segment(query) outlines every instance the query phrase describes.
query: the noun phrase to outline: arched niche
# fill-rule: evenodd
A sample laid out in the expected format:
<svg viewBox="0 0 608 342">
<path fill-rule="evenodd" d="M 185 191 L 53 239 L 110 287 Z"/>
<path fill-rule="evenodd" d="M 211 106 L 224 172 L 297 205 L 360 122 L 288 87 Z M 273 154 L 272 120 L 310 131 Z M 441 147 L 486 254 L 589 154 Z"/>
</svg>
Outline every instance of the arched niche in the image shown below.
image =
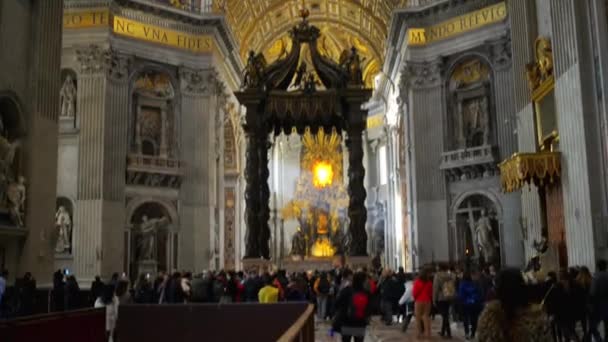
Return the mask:
<svg viewBox="0 0 608 342">
<path fill-rule="evenodd" d="M 177 158 L 179 129 L 177 118 L 176 92 L 177 82 L 168 70 L 150 66 L 145 66 L 131 76 L 131 87 L 132 101 L 130 127 L 130 153 L 151 158 L 173 159 Z"/>
<path fill-rule="evenodd" d="M 176 268 L 178 234 L 176 230 L 177 214 L 174 206 L 161 200 L 145 199 L 140 199 L 134 203 L 130 203 L 127 209 L 127 216 L 129 225 L 129 248 L 128 246 L 129 262 L 128 268 L 132 279 L 141 273 L 155 273 L 159 271 L 169 271 Z M 150 243 L 154 243 L 151 251 Z M 151 228 L 151 232 L 145 231 Z"/>
<path fill-rule="evenodd" d="M 454 202 L 450 210 L 451 220 L 453 231 L 452 247 L 456 254 L 456 259 L 461 261 L 466 260 L 474 260 L 478 263 L 500 265 L 502 261 L 502 233 L 503 211 L 501 206 L 495 195 L 486 191 L 471 191 L 460 195 Z M 489 237 L 493 240 L 486 244 L 480 244 L 480 236 L 483 223 L 488 223 Z M 488 257 L 487 247 L 494 244 L 492 256 Z"/>
<path fill-rule="evenodd" d="M 493 145 L 495 138 L 493 132 L 495 122 L 493 121 L 494 101 L 492 82 L 492 70 L 490 65 L 483 56 L 476 54 L 469 54 L 456 59 L 448 69 L 447 78 L 447 119 L 448 127 L 447 134 L 448 150 L 455 150 L 477 148 Z"/>
</svg>

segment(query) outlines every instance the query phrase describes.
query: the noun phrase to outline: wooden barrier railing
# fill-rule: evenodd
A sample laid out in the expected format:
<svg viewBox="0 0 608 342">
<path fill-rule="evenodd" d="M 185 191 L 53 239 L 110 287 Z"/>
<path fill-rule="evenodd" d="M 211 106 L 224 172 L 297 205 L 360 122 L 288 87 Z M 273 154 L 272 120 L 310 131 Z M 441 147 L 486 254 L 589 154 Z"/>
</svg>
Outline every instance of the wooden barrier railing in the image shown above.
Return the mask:
<svg viewBox="0 0 608 342">
<path fill-rule="evenodd" d="M 0 341 L 5 342 L 35 341 L 54 342 L 105 342 L 105 309 L 85 309 L 72 311 L 31 316 L 12 320 L 0 321 Z"/>
<path fill-rule="evenodd" d="M 278 342 L 314 342 L 315 338 L 314 319 L 314 305 L 309 304 L 306 310 L 298 319 L 278 340 Z"/>
<path fill-rule="evenodd" d="M 245 303 L 241 304 L 192 304 L 160 305 L 120 305 L 117 325 L 118 341 L 178 341 L 183 342 L 214 341 L 259 341 L 263 342 L 280 341 L 295 341 L 310 342 L 314 341 L 314 318 L 312 314 L 315 310 L 307 303 L 290 303 L 262 304 Z"/>
</svg>

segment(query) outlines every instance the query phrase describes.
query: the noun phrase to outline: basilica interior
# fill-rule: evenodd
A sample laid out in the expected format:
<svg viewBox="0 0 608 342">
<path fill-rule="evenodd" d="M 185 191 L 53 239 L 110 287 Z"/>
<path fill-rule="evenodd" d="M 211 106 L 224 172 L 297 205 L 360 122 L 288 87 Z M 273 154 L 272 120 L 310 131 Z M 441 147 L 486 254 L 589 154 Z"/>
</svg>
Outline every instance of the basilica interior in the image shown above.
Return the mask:
<svg viewBox="0 0 608 342">
<path fill-rule="evenodd" d="M 77 276 L 82 288 L 90 287 L 96 275 L 108 280 L 116 271 L 129 278 L 172 271 L 245 270 L 262 267 L 295 271 L 330 269 L 337 264 L 414 271 L 438 262 L 524 268 L 536 257 L 551 269 L 585 265 L 593 271 L 597 260 L 608 257 L 608 68 L 608 12 L 605 0 L 83 0 L 2 0 L 0 6 L 0 270 L 9 270 L 9 282 L 30 271 L 41 287 L 52 287 L 52 274 L 58 269 Z"/>
</svg>

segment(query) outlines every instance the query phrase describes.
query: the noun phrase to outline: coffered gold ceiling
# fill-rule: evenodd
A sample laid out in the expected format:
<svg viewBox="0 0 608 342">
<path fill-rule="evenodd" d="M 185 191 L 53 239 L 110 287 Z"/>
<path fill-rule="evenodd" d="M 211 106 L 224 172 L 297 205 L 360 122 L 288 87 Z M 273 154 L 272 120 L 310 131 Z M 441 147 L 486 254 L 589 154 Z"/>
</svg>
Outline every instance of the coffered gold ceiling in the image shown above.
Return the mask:
<svg viewBox="0 0 608 342">
<path fill-rule="evenodd" d="M 363 58 L 364 76 L 367 86 L 373 86 L 372 80 L 381 67 L 384 56 L 384 47 L 393 9 L 406 5 L 407 0 L 246 0 L 224 0 L 221 5 L 240 45 L 240 54 L 244 61 L 249 50 L 264 52 L 267 61 L 271 62 L 290 49 L 290 43 L 287 32 L 300 21 L 300 9 L 304 6 L 310 10 L 309 21 L 321 29 L 322 35 L 318 42 L 320 51 L 337 60 L 342 51 L 353 46 L 358 48 Z"/>
</svg>

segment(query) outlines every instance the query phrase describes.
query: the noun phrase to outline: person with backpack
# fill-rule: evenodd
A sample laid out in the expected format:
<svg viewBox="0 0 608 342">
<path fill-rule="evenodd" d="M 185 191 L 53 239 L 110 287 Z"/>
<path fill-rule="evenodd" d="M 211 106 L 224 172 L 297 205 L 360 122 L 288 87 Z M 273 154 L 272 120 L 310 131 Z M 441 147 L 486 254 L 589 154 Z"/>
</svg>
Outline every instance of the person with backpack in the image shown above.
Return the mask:
<svg viewBox="0 0 608 342">
<path fill-rule="evenodd" d="M 442 337 L 451 338 L 450 315 L 450 308 L 453 301 L 456 297 L 456 289 L 455 282 L 456 280 L 453 274 L 448 271 L 447 265 L 443 264 L 439 266 L 439 271 L 435 274 L 433 282 L 433 302 L 442 317 L 442 325 L 440 334 Z"/>
<path fill-rule="evenodd" d="M 349 342 L 354 339 L 355 342 L 363 342 L 365 337 L 367 327 L 371 313 L 370 306 L 370 296 L 368 292 L 365 288 L 367 280 L 367 275 L 363 272 L 357 272 L 352 278 L 352 283 L 348 282 L 346 286 L 341 289 L 336 300 L 336 315 L 331 329 L 341 334 L 343 342 Z M 351 276 L 345 272 L 345 276 Z"/>
<path fill-rule="evenodd" d="M 482 309 L 481 287 L 472 280 L 471 273 L 467 271 L 464 274 L 458 289 L 458 299 L 462 305 L 463 321 L 465 333 L 465 338 L 468 340 L 474 339 L 476 332 L 478 319 Z"/>
<path fill-rule="evenodd" d="M 317 309 L 317 315 L 318 319 L 323 320 L 327 317 L 327 304 L 328 298 L 330 291 L 331 285 L 326 272 L 322 272 L 314 284 L 314 290 L 316 295 Z"/>
</svg>

